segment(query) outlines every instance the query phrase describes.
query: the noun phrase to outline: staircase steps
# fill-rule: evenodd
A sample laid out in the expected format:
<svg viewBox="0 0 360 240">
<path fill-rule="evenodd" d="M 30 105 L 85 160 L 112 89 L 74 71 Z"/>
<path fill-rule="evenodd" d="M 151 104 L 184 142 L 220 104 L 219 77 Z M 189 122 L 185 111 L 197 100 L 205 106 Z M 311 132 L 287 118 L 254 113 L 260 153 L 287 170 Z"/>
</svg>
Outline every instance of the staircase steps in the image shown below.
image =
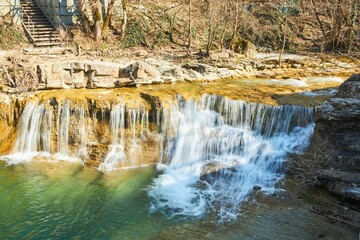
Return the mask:
<svg viewBox="0 0 360 240">
<path fill-rule="evenodd" d="M 20 1 L 23 13 L 23 23 L 22 23 L 25 28 L 30 40 L 35 46 L 40 47 L 61 46 L 61 37 L 60 33 L 54 26 L 34 0 L 22 0 Z"/>
</svg>

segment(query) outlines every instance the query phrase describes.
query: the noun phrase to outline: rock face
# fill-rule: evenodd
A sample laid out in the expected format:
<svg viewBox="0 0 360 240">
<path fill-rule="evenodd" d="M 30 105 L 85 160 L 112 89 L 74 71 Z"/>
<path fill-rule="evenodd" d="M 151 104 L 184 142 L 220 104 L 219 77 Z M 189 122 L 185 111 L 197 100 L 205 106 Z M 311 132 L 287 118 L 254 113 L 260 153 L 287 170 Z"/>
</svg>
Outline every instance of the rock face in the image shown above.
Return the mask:
<svg viewBox="0 0 360 240">
<path fill-rule="evenodd" d="M 316 107 L 315 113 L 316 119 L 315 138 L 319 139 L 314 147 L 317 148 L 316 144 L 321 144 L 326 142 L 333 151 L 333 154 L 325 154 L 325 158 L 322 160 L 326 162 L 327 169 L 323 170 L 322 184 L 328 189 L 340 195 L 360 200 L 360 74 L 355 74 L 340 86 L 338 94 L 320 106 Z"/>
<path fill-rule="evenodd" d="M 161 100 L 156 96 L 133 94 L 128 95 L 109 94 L 108 90 L 88 90 L 84 91 L 74 90 L 59 90 L 57 91 L 45 91 L 27 96 L 11 96 L 4 94 L 0 94 L 0 142 L 0 155 L 5 155 L 15 153 L 26 155 L 30 152 L 45 152 L 49 154 L 49 160 L 56 158 L 60 160 L 70 158 L 82 160 L 85 165 L 92 167 L 97 167 L 104 162 L 109 154 L 124 156 L 115 163 L 109 166 L 117 167 L 128 167 L 146 164 L 153 164 L 159 160 L 161 139 L 157 135 L 157 117 L 160 116 Z"/>
<path fill-rule="evenodd" d="M 233 77 L 241 75 L 240 71 L 216 68 L 206 64 L 196 63 L 188 63 L 181 67 L 175 64 L 164 61 L 153 60 L 153 61 L 148 60 L 146 61 L 138 61 L 131 63 L 123 63 L 103 62 L 99 61 L 93 62 L 89 61 L 79 62 L 66 62 L 43 64 L 37 66 L 38 86 L 38 90 L 55 89 L 75 89 L 88 88 L 92 89 L 97 88 L 114 88 L 130 86 L 136 86 L 154 84 L 171 83 L 177 81 L 211 81 L 219 79 Z"/>
</svg>

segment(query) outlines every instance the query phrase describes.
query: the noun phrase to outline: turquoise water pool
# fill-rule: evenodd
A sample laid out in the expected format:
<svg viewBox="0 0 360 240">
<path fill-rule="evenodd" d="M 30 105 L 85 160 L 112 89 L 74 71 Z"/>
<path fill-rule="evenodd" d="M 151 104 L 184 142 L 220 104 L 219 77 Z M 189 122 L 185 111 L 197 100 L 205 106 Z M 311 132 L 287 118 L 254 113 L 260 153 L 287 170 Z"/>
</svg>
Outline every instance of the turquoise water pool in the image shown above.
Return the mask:
<svg viewBox="0 0 360 240">
<path fill-rule="evenodd" d="M 61 162 L 34 162 L 12 166 L 5 166 L 5 162 L 0 162 L 0 239 L 320 239 L 356 239 L 357 233 L 344 226 L 331 223 L 322 217 L 311 213 L 307 209 L 291 206 L 277 206 L 254 203 L 244 210 L 236 221 L 221 223 L 214 221 L 213 214 L 209 209 L 206 215 L 195 218 L 175 218 L 169 219 L 161 213 L 150 213 L 149 209 L 151 200 L 148 196 L 146 189 L 157 175 L 154 166 L 150 167 L 118 171 L 105 174 L 93 169 L 84 168 L 80 165 Z"/>
</svg>

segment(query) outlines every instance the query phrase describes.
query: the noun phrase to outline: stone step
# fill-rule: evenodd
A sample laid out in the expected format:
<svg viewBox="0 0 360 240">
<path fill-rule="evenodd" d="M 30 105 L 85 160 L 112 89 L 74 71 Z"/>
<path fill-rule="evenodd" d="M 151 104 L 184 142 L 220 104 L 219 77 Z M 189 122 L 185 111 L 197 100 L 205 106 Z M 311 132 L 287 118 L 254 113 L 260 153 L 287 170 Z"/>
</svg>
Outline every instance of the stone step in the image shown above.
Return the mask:
<svg viewBox="0 0 360 240">
<path fill-rule="evenodd" d="M 28 18 L 32 19 L 36 19 L 43 20 L 43 19 L 48 20 L 46 16 L 42 15 L 36 15 L 32 16 L 24 16 L 25 19 L 29 19 Z"/>
<path fill-rule="evenodd" d="M 42 13 L 42 12 L 41 8 L 40 8 L 36 6 L 22 6 L 23 11 L 27 13 L 27 14 L 32 13 Z"/>
<path fill-rule="evenodd" d="M 48 19 L 39 6 L 38 6 L 35 1 L 21 1 L 22 10 L 24 11 L 24 15 L 23 24 L 28 30 L 36 47 L 40 47 L 61 46 L 61 37 L 59 33 Z"/>
<path fill-rule="evenodd" d="M 25 22 L 27 23 L 24 23 L 26 26 L 33 27 L 36 29 L 42 29 L 51 30 L 55 30 L 51 24 L 46 24 L 42 23 L 38 24 L 33 22 L 34 23 Z"/>
<path fill-rule="evenodd" d="M 36 43 L 35 41 L 34 45 L 37 47 L 42 47 L 57 46 L 61 46 L 61 43 L 59 42 L 52 42 L 48 43 L 50 42 L 46 42 Z"/>
<path fill-rule="evenodd" d="M 60 34 L 57 32 L 52 33 L 50 32 L 44 32 L 40 33 L 34 33 L 33 36 L 36 37 L 40 37 L 38 36 L 45 37 L 60 37 Z"/>
<path fill-rule="evenodd" d="M 37 8 L 33 7 L 35 8 L 28 7 L 30 8 L 26 7 L 24 8 L 23 6 L 22 9 L 25 13 L 29 15 L 32 14 L 40 14 L 38 13 L 42 14 L 42 10 L 39 8 Z"/>
<path fill-rule="evenodd" d="M 31 19 L 24 19 L 24 21 L 22 22 L 27 23 L 32 24 L 30 23 L 36 24 L 40 24 L 53 25 L 46 19 L 41 19 L 43 20 L 38 19 L 34 19 L 30 18 Z"/>
<path fill-rule="evenodd" d="M 34 41 L 38 42 L 39 41 L 46 41 L 51 42 L 55 41 L 59 41 L 62 39 L 59 37 L 44 37 L 40 36 L 42 37 L 33 37 Z"/>
</svg>

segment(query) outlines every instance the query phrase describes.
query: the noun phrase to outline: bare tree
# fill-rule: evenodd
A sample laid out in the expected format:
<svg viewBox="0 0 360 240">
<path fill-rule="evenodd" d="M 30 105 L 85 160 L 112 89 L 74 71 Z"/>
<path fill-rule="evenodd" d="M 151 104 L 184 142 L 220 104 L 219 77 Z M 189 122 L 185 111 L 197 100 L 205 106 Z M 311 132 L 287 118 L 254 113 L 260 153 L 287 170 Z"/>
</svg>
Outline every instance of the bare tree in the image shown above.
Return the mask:
<svg viewBox="0 0 360 240">
<path fill-rule="evenodd" d="M 124 39 L 126 34 L 127 18 L 127 0 L 122 0 L 121 3 L 122 1 L 122 6 L 123 18 L 121 26 L 121 35 L 120 39 Z"/>
<path fill-rule="evenodd" d="M 188 5 L 188 43 L 187 48 L 188 46 L 188 52 L 190 52 L 191 44 L 191 35 L 192 27 L 191 20 L 192 22 L 191 16 L 192 4 L 192 0 L 189 0 Z"/>
<path fill-rule="evenodd" d="M 90 35 L 91 33 L 91 28 L 90 17 L 88 15 L 86 0 L 79 0 L 78 3 L 78 9 L 80 13 L 81 18 L 83 26 L 83 31 L 86 35 Z"/>
<path fill-rule="evenodd" d="M 91 8 L 94 22 L 93 26 L 94 32 L 95 37 L 94 37 L 96 41 L 102 40 L 101 39 L 102 34 L 101 23 L 102 19 L 101 10 L 101 6 L 99 1 L 97 0 L 92 0 Z"/>
<path fill-rule="evenodd" d="M 108 29 L 113 15 L 113 11 L 116 0 L 110 0 L 109 4 L 108 5 L 106 14 L 104 22 L 102 28 L 102 32 L 104 32 Z"/>
</svg>

